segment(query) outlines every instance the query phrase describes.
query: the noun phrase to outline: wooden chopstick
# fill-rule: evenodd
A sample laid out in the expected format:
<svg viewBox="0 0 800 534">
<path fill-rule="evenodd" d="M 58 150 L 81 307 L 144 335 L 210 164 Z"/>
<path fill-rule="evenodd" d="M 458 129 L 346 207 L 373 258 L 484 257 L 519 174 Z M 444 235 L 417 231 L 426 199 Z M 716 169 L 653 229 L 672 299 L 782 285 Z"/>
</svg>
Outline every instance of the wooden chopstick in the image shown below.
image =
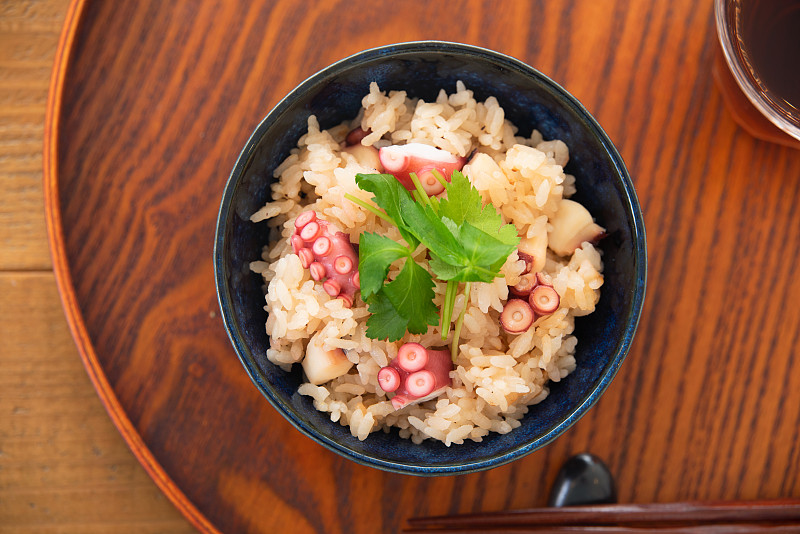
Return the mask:
<svg viewBox="0 0 800 534">
<path fill-rule="evenodd" d="M 407 532 L 436 530 L 445 533 L 449 528 L 454 532 L 494 530 L 501 533 L 504 529 L 525 529 L 551 527 L 630 527 L 638 530 L 644 527 L 664 527 L 686 528 L 703 525 L 703 532 L 709 532 L 708 527 L 715 524 L 728 525 L 740 523 L 743 528 L 756 523 L 763 530 L 765 526 L 781 527 L 785 524 L 792 529 L 786 532 L 800 532 L 800 500 L 786 499 L 766 501 L 687 502 L 669 503 L 596 505 L 555 508 L 542 508 L 434 517 L 412 518 L 408 521 L 410 528 Z M 753 530 L 745 530 L 741 532 L 756 532 Z"/>
<path fill-rule="evenodd" d="M 797 534 L 800 530 L 800 526 L 796 524 L 745 523 L 720 523 L 703 525 L 658 527 L 653 525 L 640 527 L 630 526 L 594 526 L 580 525 L 564 526 L 550 525 L 537 527 L 533 526 L 517 528 L 481 529 L 485 534 L 540 534 L 544 533 L 561 534 L 579 533 L 598 534 L 643 534 L 647 532 L 658 534 L 756 534 L 760 533 L 773 534 Z M 449 528 L 437 529 L 404 529 L 402 534 L 474 534 L 477 530 L 471 529 Z"/>
</svg>

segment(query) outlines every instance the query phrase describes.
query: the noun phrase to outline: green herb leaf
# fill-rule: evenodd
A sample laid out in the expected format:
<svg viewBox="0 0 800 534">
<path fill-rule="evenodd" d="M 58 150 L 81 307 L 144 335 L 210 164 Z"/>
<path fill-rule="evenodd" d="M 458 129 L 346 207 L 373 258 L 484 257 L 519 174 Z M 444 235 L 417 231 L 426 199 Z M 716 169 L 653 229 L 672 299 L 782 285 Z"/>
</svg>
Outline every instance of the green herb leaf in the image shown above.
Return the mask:
<svg viewBox="0 0 800 534">
<path fill-rule="evenodd" d="M 408 322 L 397 310 L 382 290 L 370 296 L 366 301 L 371 315 L 367 321 L 367 327 L 366 336 L 372 339 L 386 339 L 391 342 L 401 339 L 406 333 Z"/>
<path fill-rule="evenodd" d="M 503 224 L 501 217 L 496 211 L 492 204 L 488 204 L 483 209 L 478 217 L 468 219 L 468 222 L 478 229 L 496 238 L 502 242 L 516 248 L 520 240 L 516 227 L 510 224 Z"/>
<path fill-rule="evenodd" d="M 430 257 L 429 265 L 433 273 L 441 280 L 447 280 L 445 281 L 455 280 L 460 277 L 464 270 L 463 265 L 453 265 L 444 261 L 431 252 Z"/>
<path fill-rule="evenodd" d="M 480 266 L 496 271 L 500 268 L 519 242 L 519 238 L 515 236 L 515 240 L 513 244 L 508 244 L 493 236 L 477 228 L 468 222 L 466 222 L 459 228 L 459 240 L 462 244 L 467 254 L 470 266 Z"/>
<path fill-rule="evenodd" d="M 491 282 L 500 275 L 499 271 L 510 253 L 514 250 L 515 245 L 509 245 L 465 222 L 457 230 L 458 241 L 462 249 L 463 256 L 454 261 L 450 258 L 443 258 L 431 250 L 430 268 L 439 279 L 463 282 Z M 447 227 L 453 224 L 446 219 L 441 222 Z"/>
<path fill-rule="evenodd" d="M 458 225 L 468 222 L 475 227 L 509 245 L 517 246 L 519 242 L 516 228 L 510 224 L 503 224 L 501 216 L 490 202 L 484 207 L 481 195 L 472 185 L 468 178 L 460 172 L 456 171 L 452 174 L 451 182 L 446 186 L 447 192 L 447 198 L 441 200 L 439 214 L 452 220 Z"/>
<path fill-rule="evenodd" d="M 431 275 L 422 267 L 409 258 L 396 278 L 371 295 L 366 300 L 371 315 L 367 322 L 367 336 L 373 339 L 387 339 L 391 342 L 402 338 L 406 332 L 419 334 L 427 332 L 428 325 L 436 325 L 439 321 L 438 311 L 433 299 L 435 295 L 433 289 L 434 285 Z"/>
<path fill-rule="evenodd" d="M 355 178 L 356 183 L 360 189 L 373 193 L 375 202 L 395 221 L 401 234 L 412 250 L 420 243 L 402 224 L 401 200 L 413 201 L 410 194 L 392 174 L 364 174 L 358 173 Z"/>
<path fill-rule="evenodd" d="M 382 288 L 391 264 L 403 257 L 410 257 L 410 252 L 407 248 L 387 237 L 373 233 L 363 233 L 360 238 L 359 245 L 359 270 L 361 294 L 364 299 L 377 292 Z"/>
<path fill-rule="evenodd" d="M 497 271 L 499 268 L 494 270 L 476 265 L 467 264 L 456 266 L 444 262 L 432 255 L 430 262 L 431 271 L 441 280 L 457 282 L 479 281 L 486 282 L 492 282 L 496 277 L 501 276 Z"/>
<path fill-rule="evenodd" d="M 460 282 L 466 282 L 465 294 L 469 294 L 471 282 L 491 282 L 500 275 L 501 266 L 520 241 L 514 225 L 503 224 L 501 216 L 490 202 L 484 207 L 481 195 L 461 172 L 454 172 L 446 186 L 447 198 L 430 198 L 418 187 L 413 196 L 390 174 L 356 175 L 356 182 L 361 189 L 372 192 L 376 202 L 396 224 L 401 234 L 411 247 L 407 249 L 385 237 L 367 233 L 362 236 L 359 263 L 362 293 L 366 298 L 371 316 L 367 323 L 367 336 L 374 339 L 398 340 L 408 333 L 425 333 L 429 325 L 438 324 L 440 317 L 434 302 L 434 283 L 429 271 L 414 261 L 410 253 L 420 242 L 427 248 L 430 256 L 429 269 L 441 280 L 447 281 L 447 291 L 441 313 L 442 338 L 446 339 L 452 318 L 453 307 Z M 391 264 L 404 256 L 406 260 L 396 280 L 385 282 Z M 465 308 L 456 321 L 452 350 L 456 354 Z"/>
<path fill-rule="evenodd" d="M 418 204 L 409 198 L 401 200 L 402 219 L 412 234 L 432 252 L 448 263 L 458 265 L 466 259 L 463 249 L 452 231 L 433 210 L 430 206 Z"/>
<path fill-rule="evenodd" d="M 508 245 L 512 245 L 512 250 L 518 246 L 520 239 L 517 229 L 514 225 L 510 224 L 504 224 L 499 230 L 496 235 L 497 239 Z"/>
<path fill-rule="evenodd" d="M 433 302 L 435 295 L 433 289 L 434 283 L 430 274 L 426 269 L 409 259 L 405 263 L 398 276 L 384 287 L 383 291 L 398 313 L 407 320 L 409 333 L 419 334 L 425 333 L 429 325 L 438 325 L 438 309 Z"/>
<path fill-rule="evenodd" d="M 483 206 L 482 198 L 480 194 L 472 185 L 468 178 L 462 172 L 456 171 L 452 175 L 450 183 L 446 185 L 447 197 L 440 200 L 439 215 L 448 218 L 458 225 L 468 220 L 474 223 L 480 217 Z"/>
</svg>

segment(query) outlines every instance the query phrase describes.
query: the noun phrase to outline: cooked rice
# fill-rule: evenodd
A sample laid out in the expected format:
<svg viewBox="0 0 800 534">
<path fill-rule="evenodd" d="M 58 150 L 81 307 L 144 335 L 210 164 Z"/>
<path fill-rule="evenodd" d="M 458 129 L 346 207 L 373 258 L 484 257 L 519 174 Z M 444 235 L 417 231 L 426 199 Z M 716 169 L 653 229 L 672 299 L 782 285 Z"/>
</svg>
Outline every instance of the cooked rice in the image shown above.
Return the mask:
<svg viewBox="0 0 800 534">
<path fill-rule="evenodd" d="M 559 381 L 575 369 L 574 318 L 593 312 L 603 280 L 600 252 L 587 242 L 569 258 L 561 258 L 548 251 L 543 267 L 561 298 L 560 308 L 553 314 L 539 318 L 526 332 L 512 336 L 499 327 L 499 316 L 508 297 L 508 286 L 516 284 L 525 266 L 514 251 L 501 269 L 505 277 L 490 283 L 473 283 L 450 387 L 439 398 L 395 411 L 376 379 L 378 370 L 389 363 L 404 342 L 414 341 L 428 347 L 442 346 L 438 327 L 430 327 L 425 335 L 409 335 L 394 343 L 366 338 L 367 307 L 357 296 L 351 309 L 344 307 L 341 299 L 330 298 L 302 267 L 289 242 L 295 216 L 310 208 L 347 233 L 355 244 L 362 232 L 378 232 L 400 241 L 397 229 L 343 197 L 347 193 L 368 201 L 373 195 L 356 187 L 355 174 L 375 172 L 340 150 L 347 132 L 358 126 L 371 132 L 361 143 L 378 147 L 412 142 L 429 144 L 462 156 L 477 152 L 463 171 L 486 200 L 492 202 L 506 221 L 515 225 L 523 239 L 546 244 L 549 218 L 554 215 L 559 200 L 575 193 L 575 178 L 562 172 L 570 154 L 562 140 L 545 141 L 536 129 L 529 138 L 521 137 L 493 96 L 480 103 L 460 81 L 452 95 L 441 90 L 434 103 L 410 98 L 402 91 L 382 92 L 373 82 L 355 121 L 322 131 L 314 115 L 308 118 L 308 130 L 289 157 L 276 169 L 271 201 L 251 217 L 253 223 L 267 219 L 276 241 L 251 268 L 263 275 L 266 284 L 267 333 L 271 336 L 267 359 L 287 370 L 303 358 L 309 338 L 321 331 L 324 349 L 343 348 L 354 365 L 349 373 L 320 386 L 304 383 L 298 391 L 313 398 L 314 406 L 349 428 L 352 435 L 363 441 L 371 432 L 398 427 L 400 436 L 418 443 L 431 437 L 448 445 L 481 440 L 490 432 L 506 433 L 519 426 L 530 405 L 543 401 L 549 393 L 548 381 Z M 436 305 L 443 303 L 445 284 L 436 282 Z M 465 305 L 463 296 L 457 296 L 454 318 Z M 417 260 L 425 254 L 420 246 Z M 390 278 L 399 271 L 394 265 Z"/>
</svg>

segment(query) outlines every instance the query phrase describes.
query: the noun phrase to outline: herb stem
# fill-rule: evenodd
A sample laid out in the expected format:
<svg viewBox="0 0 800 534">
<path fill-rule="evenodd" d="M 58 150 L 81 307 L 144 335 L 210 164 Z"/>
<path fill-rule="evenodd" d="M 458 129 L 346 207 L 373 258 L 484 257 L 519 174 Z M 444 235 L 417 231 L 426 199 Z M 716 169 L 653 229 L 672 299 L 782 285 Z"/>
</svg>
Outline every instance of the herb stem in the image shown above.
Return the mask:
<svg viewBox="0 0 800 534">
<path fill-rule="evenodd" d="M 445 296 L 441 312 L 441 334 L 442 340 L 446 340 L 449 334 L 452 320 L 452 315 L 455 301 L 458 291 L 458 282 L 449 279 L 447 282 Z"/>
<path fill-rule="evenodd" d="M 416 188 L 416 191 L 424 202 L 426 204 L 433 209 L 430 199 L 424 189 L 416 173 L 412 172 L 409 175 Z"/>
<path fill-rule="evenodd" d="M 467 306 L 469 305 L 469 301 L 471 288 L 471 282 L 466 282 L 464 294 L 465 295 L 464 306 L 461 311 L 455 326 L 453 341 L 451 347 L 451 360 L 455 363 L 456 358 L 458 351 L 459 344 L 458 344 Z"/>
<path fill-rule="evenodd" d="M 449 281 L 448 283 L 448 289 L 445 294 L 443 303 L 441 307 L 440 314 L 440 328 L 441 336 L 442 340 L 446 340 L 447 336 L 449 332 L 449 323 L 446 322 L 446 311 L 447 303 L 449 296 Z"/>
<path fill-rule="evenodd" d="M 439 182 L 442 186 L 446 188 L 447 187 L 447 183 L 444 177 L 439 170 L 434 168 L 431 171 L 433 175 Z"/>
<path fill-rule="evenodd" d="M 384 212 L 380 210 L 374 206 L 348 193 L 344 195 L 345 198 L 369 211 L 378 217 L 386 221 L 395 226 L 399 226 L 396 222 Z"/>
</svg>

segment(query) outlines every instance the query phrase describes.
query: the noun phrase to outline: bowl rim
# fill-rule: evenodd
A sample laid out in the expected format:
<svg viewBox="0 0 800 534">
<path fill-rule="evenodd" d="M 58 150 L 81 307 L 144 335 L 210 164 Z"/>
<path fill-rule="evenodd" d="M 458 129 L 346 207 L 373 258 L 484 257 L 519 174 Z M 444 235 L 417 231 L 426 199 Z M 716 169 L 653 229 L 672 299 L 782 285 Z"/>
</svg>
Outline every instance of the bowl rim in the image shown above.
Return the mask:
<svg viewBox="0 0 800 534">
<path fill-rule="evenodd" d="M 360 464 L 395 473 L 427 476 L 465 474 L 499 467 L 522 457 L 548 444 L 578 421 L 598 400 L 615 376 L 628 353 L 641 316 L 645 294 L 647 274 L 647 252 L 644 220 L 634 186 L 621 155 L 597 121 L 573 95 L 551 79 L 533 67 L 513 57 L 487 48 L 461 43 L 433 40 L 424 40 L 390 44 L 367 49 L 338 60 L 305 79 L 280 100 L 259 123 L 244 146 L 226 183 L 216 225 L 213 258 L 218 301 L 227 334 L 251 380 L 272 406 L 299 431 L 328 449 Z M 225 248 L 225 224 L 232 211 L 231 202 L 238 180 L 249 164 L 251 155 L 264 133 L 291 105 L 294 98 L 327 77 L 342 72 L 359 64 L 372 61 L 384 56 L 432 52 L 450 53 L 496 62 L 509 69 L 536 79 L 553 90 L 579 115 L 608 152 L 625 193 L 624 206 L 632 215 L 632 239 L 635 243 L 634 252 L 636 280 L 629 318 L 622 337 L 603 372 L 598 377 L 594 386 L 568 414 L 539 437 L 484 459 L 435 465 L 386 460 L 354 450 L 326 436 L 313 427 L 309 427 L 295 415 L 294 409 L 273 392 L 271 386 L 263 380 L 250 351 L 238 334 L 227 287 L 228 274 L 222 255 Z"/>
</svg>

